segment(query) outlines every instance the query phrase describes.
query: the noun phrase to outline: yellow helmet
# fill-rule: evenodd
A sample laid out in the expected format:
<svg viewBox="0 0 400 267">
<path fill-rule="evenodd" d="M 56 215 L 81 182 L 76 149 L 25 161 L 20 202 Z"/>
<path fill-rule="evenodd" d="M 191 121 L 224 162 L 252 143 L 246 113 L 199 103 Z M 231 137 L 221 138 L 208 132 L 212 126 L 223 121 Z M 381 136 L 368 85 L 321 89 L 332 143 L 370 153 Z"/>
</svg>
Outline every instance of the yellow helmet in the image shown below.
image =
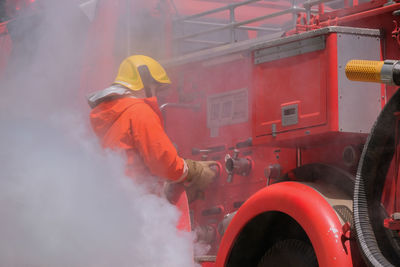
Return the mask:
<svg viewBox="0 0 400 267">
<path fill-rule="evenodd" d="M 162 84 L 170 84 L 171 82 L 166 72 L 162 66 L 155 60 L 147 56 L 141 55 L 134 55 L 125 59 L 121 64 L 119 68 L 118 74 L 114 82 L 114 83 L 122 85 L 130 89 L 135 91 L 143 89 L 147 80 L 142 76 L 144 76 L 141 70 L 143 68 L 149 70 L 145 72 L 150 73 L 151 79 Z"/>
</svg>

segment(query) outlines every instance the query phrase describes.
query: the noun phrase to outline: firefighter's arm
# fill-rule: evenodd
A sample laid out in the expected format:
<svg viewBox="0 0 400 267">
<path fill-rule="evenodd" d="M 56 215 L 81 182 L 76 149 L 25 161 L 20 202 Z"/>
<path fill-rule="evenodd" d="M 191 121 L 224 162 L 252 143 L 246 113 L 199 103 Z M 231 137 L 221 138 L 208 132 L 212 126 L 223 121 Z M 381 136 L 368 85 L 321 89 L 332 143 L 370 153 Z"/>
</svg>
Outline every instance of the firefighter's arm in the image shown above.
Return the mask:
<svg viewBox="0 0 400 267">
<path fill-rule="evenodd" d="M 140 111 L 138 110 L 131 117 L 132 131 L 136 145 L 145 163 L 152 174 L 166 178 L 176 184 L 183 185 L 187 193 L 190 202 L 198 198 L 200 192 L 204 190 L 217 176 L 218 163 L 214 161 L 195 161 L 188 159 L 184 160 L 179 157 L 175 148 L 163 129 L 161 122 L 155 112 L 149 107 L 143 106 Z M 171 186 L 171 188 L 176 186 Z"/>
<path fill-rule="evenodd" d="M 183 159 L 179 157 L 175 148 L 165 132 L 158 116 L 148 105 L 144 104 L 142 105 L 136 105 L 136 109 L 128 111 L 131 112 L 130 117 L 131 130 L 133 135 L 135 147 L 137 148 L 144 162 L 152 174 L 162 177 L 172 181 L 179 181 L 185 179 L 187 175 L 185 172 L 185 163 Z"/>
</svg>

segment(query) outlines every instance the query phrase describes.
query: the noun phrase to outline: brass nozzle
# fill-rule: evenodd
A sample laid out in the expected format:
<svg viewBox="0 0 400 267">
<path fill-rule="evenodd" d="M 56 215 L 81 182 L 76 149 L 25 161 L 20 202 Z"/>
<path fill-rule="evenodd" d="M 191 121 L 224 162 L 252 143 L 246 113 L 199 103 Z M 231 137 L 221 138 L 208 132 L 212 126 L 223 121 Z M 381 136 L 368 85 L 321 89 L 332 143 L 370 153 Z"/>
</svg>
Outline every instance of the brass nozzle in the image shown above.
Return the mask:
<svg viewBox="0 0 400 267">
<path fill-rule="evenodd" d="M 385 61 L 356 60 L 351 60 L 346 64 L 345 71 L 346 75 L 349 80 L 357 81 L 370 82 L 375 82 L 380 83 L 382 82 L 381 75 L 381 71 Z"/>
</svg>

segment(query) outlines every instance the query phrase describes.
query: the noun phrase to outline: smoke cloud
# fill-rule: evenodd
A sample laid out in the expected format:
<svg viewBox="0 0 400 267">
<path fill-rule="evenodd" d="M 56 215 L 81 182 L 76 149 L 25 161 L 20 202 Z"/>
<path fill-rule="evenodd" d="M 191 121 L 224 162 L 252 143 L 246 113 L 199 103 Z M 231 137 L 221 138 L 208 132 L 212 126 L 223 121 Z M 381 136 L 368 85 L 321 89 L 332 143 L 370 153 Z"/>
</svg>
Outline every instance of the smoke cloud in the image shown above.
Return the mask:
<svg viewBox="0 0 400 267">
<path fill-rule="evenodd" d="M 97 140 L 87 126 L 88 114 L 78 108 L 84 99 L 78 99 L 79 78 L 84 44 L 88 24 L 87 17 L 74 5 L 75 1 L 42 1 L 40 13 L 26 14 L 8 25 L 13 41 L 13 52 L 1 84 L 0 113 L 0 237 L 0 266 L 186 266 L 193 266 L 191 234 L 177 231 L 175 226 L 179 216 L 177 209 L 165 200 L 147 192 L 143 185 L 138 185 L 124 175 L 124 160 L 119 154 L 101 149 Z"/>
</svg>

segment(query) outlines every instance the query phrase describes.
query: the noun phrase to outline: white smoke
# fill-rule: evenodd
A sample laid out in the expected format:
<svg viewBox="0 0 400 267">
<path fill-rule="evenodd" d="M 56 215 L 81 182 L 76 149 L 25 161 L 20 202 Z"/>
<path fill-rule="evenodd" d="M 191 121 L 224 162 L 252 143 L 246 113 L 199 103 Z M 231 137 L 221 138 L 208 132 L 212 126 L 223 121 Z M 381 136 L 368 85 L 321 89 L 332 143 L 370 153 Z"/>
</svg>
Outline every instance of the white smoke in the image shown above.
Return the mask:
<svg viewBox="0 0 400 267">
<path fill-rule="evenodd" d="M 18 43 L 14 43 L 14 54 L 7 70 L 6 80 L 1 82 L 0 122 L 0 266 L 41 266 L 165 266 L 193 266 L 191 242 L 191 234 L 177 231 L 175 226 L 179 216 L 177 209 L 165 200 L 147 192 L 143 186 L 137 185 L 129 178 L 124 175 L 124 159 L 118 154 L 101 149 L 97 140 L 87 126 L 88 115 L 77 109 L 77 103 L 85 100 L 76 98 L 79 82 L 79 59 L 85 34 L 78 31 L 81 17 L 64 6 L 56 6 L 54 0 L 49 12 L 43 10 L 39 26 L 24 29 L 28 32 L 19 32 Z M 19 24 L 15 24 L 14 34 L 24 28 Z M 75 36 L 75 31 L 82 35 Z"/>
</svg>

